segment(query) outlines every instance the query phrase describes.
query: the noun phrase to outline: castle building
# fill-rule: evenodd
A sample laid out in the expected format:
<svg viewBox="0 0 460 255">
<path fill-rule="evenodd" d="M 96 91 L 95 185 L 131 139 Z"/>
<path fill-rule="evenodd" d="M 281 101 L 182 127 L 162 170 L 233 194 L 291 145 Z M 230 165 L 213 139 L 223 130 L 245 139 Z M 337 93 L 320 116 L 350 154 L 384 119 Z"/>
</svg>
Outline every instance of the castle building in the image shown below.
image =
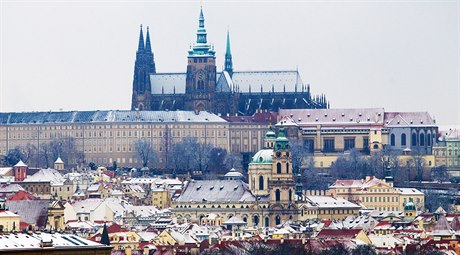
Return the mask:
<svg viewBox="0 0 460 255">
<path fill-rule="evenodd" d="M 200 12 L 196 39 L 196 43 L 189 48 L 187 59 L 187 68 L 185 73 L 157 73 L 151 47 L 150 36 L 148 28 L 145 43 L 141 26 L 134 71 L 132 101 L 131 110 L 175 110 L 206 111 L 224 115 L 228 114 L 251 115 L 259 109 L 275 111 L 281 108 L 285 109 L 310 108 L 328 108 L 329 104 L 324 95 L 318 96 L 312 96 L 310 92 L 310 86 L 303 83 L 298 70 L 282 71 L 234 71 L 230 42 L 230 35 L 227 31 L 227 38 L 224 69 L 218 73 L 216 66 L 216 53 L 213 45 L 208 42 L 204 16 L 202 8 Z"/>
</svg>

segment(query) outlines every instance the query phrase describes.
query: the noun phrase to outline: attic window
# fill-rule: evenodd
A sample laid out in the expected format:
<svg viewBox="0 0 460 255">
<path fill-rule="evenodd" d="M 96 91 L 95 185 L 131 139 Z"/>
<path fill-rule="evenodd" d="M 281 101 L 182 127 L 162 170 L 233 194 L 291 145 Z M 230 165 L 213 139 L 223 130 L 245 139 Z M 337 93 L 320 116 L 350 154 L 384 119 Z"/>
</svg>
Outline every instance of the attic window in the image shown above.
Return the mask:
<svg viewBox="0 0 460 255">
<path fill-rule="evenodd" d="M 291 119 L 293 116 L 292 112 L 290 115 Z"/>
<path fill-rule="evenodd" d="M 237 190 L 238 188 L 238 186 L 236 186 L 235 185 L 234 190 Z"/>
<path fill-rule="evenodd" d="M 353 121 L 353 118 L 351 116 L 350 121 Z"/>
<path fill-rule="evenodd" d="M 420 120 L 420 123 L 423 124 L 423 120 Z"/>
<path fill-rule="evenodd" d="M 323 115 L 326 117 L 329 115 L 326 113 Z"/>
<path fill-rule="evenodd" d="M 199 190 L 201 187 L 201 185 L 197 187 L 196 190 Z"/>
<path fill-rule="evenodd" d="M 307 113 L 307 117 L 310 117 L 310 113 Z"/>
<path fill-rule="evenodd" d="M 361 117 L 362 115 L 361 111 L 360 113 L 357 114 Z"/>
<path fill-rule="evenodd" d="M 336 121 L 336 118 L 334 118 L 331 120 Z"/>
<path fill-rule="evenodd" d="M 214 188 L 214 186 L 212 186 L 211 185 L 210 190 L 213 190 Z"/>
<path fill-rule="evenodd" d="M 315 121 L 318 122 L 318 118 L 316 118 Z"/>
</svg>

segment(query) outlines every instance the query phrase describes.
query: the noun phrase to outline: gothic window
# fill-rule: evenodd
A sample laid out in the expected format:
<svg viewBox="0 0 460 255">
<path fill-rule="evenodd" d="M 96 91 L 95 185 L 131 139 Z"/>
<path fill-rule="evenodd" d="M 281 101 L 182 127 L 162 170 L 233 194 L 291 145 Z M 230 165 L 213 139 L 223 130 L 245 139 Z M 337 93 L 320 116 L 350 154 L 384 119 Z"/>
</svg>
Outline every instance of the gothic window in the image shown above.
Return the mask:
<svg viewBox="0 0 460 255">
<path fill-rule="evenodd" d="M 266 217 L 265 220 L 265 227 L 268 227 L 269 225 L 269 217 Z"/>
<path fill-rule="evenodd" d="M 395 146 L 395 135 L 393 134 L 391 134 L 390 139 L 390 144 L 391 146 Z"/>
<path fill-rule="evenodd" d="M 202 80 L 198 80 L 197 83 L 197 89 L 199 90 L 203 90 L 204 88 L 204 81 Z"/>
<path fill-rule="evenodd" d="M 263 176 L 259 176 L 259 190 L 263 190 L 264 188 L 264 180 Z"/>
<path fill-rule="evenodd" d="M 406 146 L 406 134 L 402 133 L 404 134 L 401 134 L 401 146 Z"/>
<path fill-rule="evenodd" d="M 427 146 L 431 146 L 431 135 L 429 132 L 427 135 Z"/>
<path fill-rule="evenodd" d="M 278 188 L 275 192 L 275 199 L 278 203 L 280 201 L 280 197 L 281 193 L 279 189 Z"/>
<path fill-rule="evenodd" d="M 420 146 L 424 146 L 425 144 L 425 137 L 424 133 L 421 133 L 420 136 L 420 143 L 419 141 L 420 145 Z"/>
<path fill-rule="evenodd" d="M 292 200 L 292 190 L 289 190 L 289 202 L 293 201 Z"/>
<path fill-rule="evenodd" d="M 277 174 L 281 174 L 281 163 L 277 163 Z"/>
<path fill-rule="evenodd" d="M 411 141 L 411 145 L 413 146 L 417 146 L 417 135 L 414 133 L 412 133 Z"/>
<path fill-rule="evenodd" d="M 289 163 L 286 163 L 286 173 L 289 173 Z"/>
</svg>

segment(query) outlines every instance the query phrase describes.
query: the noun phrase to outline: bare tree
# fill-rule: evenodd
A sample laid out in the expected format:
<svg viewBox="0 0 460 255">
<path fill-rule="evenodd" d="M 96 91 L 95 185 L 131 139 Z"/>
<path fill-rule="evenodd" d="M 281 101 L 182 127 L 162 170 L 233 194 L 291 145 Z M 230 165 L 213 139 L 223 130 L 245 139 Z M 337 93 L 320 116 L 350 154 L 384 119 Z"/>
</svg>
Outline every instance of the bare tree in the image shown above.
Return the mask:
<svg viewBox="0 0 460 255">
<path fill-rule="evenodd" d="M 302 141 L 296 140 L 291 140 L 290 142 L 289 140 L 289 145 L 291 153 L 292 165 L 293 173 L 298 174 L 296 173 L 300 173 L 304 162 L 307 156 L 307 152 L 306 148 L 304 148 Z"/>
<path fill-rule="evenodd" d="M 440 166 L 438 166 L 433 168 L 432 171 L 432 178 L 440 183 L 441 183 L 445 182 L 449 180 L 449 175 L 447 171 L 447 167 L 444 165 Z"/>
<path fill-rule="evenodd" d="M 226 155 L 225 162 L 226 168 L 229 169 L 235 168 L 236 169 L 241 169 L 242 167 L 242 158 L 241 154 L 237 153 L 229 153 Z"/>
<path fill-rule="evenodd" d="M 422 182 L 423 178 L 423 171 L 426 163 L 424 157 L 423 159 L 423 154 L 421 150 L 419 149 L 415 149 L 411 151 L 411 163 L 412 169 L 414 169 L 416 173 L 416 180 L 420 182 Z"/>
<path fill-rule="evenodd" d="M 211 159 L 210 155 L 213 148 L 210 144 L 198 143 L 195 148 L 193 152 L 193 165 L 194 169 L 200 170 L 203 173 L 208 173 L 209 162 Z"/>
<path fill-rule="evenodd" d="M 142 162 L 142 167 L 146 167 L 150 165 L 154 165 L 157 161 L 157 154 L 155 150 L 153 148 L 149 140 L 137 140 L 134 142 L 135 148 L 135 152 Z"/>
<path fill-rule="evenodd" d="M 187 137 L 182 139 L 182 141 L 171 144 L 169 149 L 167 153 L 168 166 L 178 173 L 185 173 L 192 169 L 193 165 L 194 150 L 198 145 L 197 138 Z"/>
<path fill-rule="evenodd" d="M 15 149 L 10 149 L 5 156 L 6 165 L 13 166 L 18 163 L 18 162 L 24 158 L 24 156 L 22 150 L 18 147 L 13 148 Z"/>
</svg>

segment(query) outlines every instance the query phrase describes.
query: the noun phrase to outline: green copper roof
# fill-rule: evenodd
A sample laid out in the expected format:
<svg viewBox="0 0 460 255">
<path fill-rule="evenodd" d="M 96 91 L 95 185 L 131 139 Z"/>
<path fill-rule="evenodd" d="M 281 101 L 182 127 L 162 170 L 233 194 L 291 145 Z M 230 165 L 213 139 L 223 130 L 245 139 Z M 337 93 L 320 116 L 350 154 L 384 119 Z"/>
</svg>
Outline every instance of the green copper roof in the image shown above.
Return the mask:
<svg viewBox="0 0 460 255">
<path fill-rule="evenodd" d="M 271 149 L 262 149 L 255 154 L 252 159 L 251 164 L 272 164 L 272 160 L 273 150 Z"/>
<path fill-rule="evenodd" d="M 273 131 L 271 126 L 270 125 L 269 130 L 265 135 L 265 138 L 276 138 L 276 135 L 274 131 Z"/>
<path fill-rule="evenodd" d="M 214 56 L 215 52 L 213 48 L 207 41 L 207 33 L 205 27 L 204 21 L 205 21 L 202 8 L 200 8 L 199 25 L 197 31 L 197 37 L 196 44 L 192 45 L 194 46 L 189 49 L 189 56 Z"/>
<path fill-rule="evenodd" d="M 224 55 L 229 56 L 231 55 L 230 42 L 229 34 L 229 30 L 227 30 L 227 39 L 226 50 L 226 54 Z"/>
<path fill-rule="evenodd" d="M 281 128 L 279 131 L 278 136 L 275 141 L 275 150 L 279 150 L 288 149 L 288 146 L 289 140 L 286 138 L 284 128 Z"/>
<path fill-rule="evenodd" d="M 416 210 L 416 208 L 413 202 L 413 199 L 411 198 L 409 198 L 409 202 L 405 204 L 407 205 L 404 206 L 404 210 Z"/>
</svg>

